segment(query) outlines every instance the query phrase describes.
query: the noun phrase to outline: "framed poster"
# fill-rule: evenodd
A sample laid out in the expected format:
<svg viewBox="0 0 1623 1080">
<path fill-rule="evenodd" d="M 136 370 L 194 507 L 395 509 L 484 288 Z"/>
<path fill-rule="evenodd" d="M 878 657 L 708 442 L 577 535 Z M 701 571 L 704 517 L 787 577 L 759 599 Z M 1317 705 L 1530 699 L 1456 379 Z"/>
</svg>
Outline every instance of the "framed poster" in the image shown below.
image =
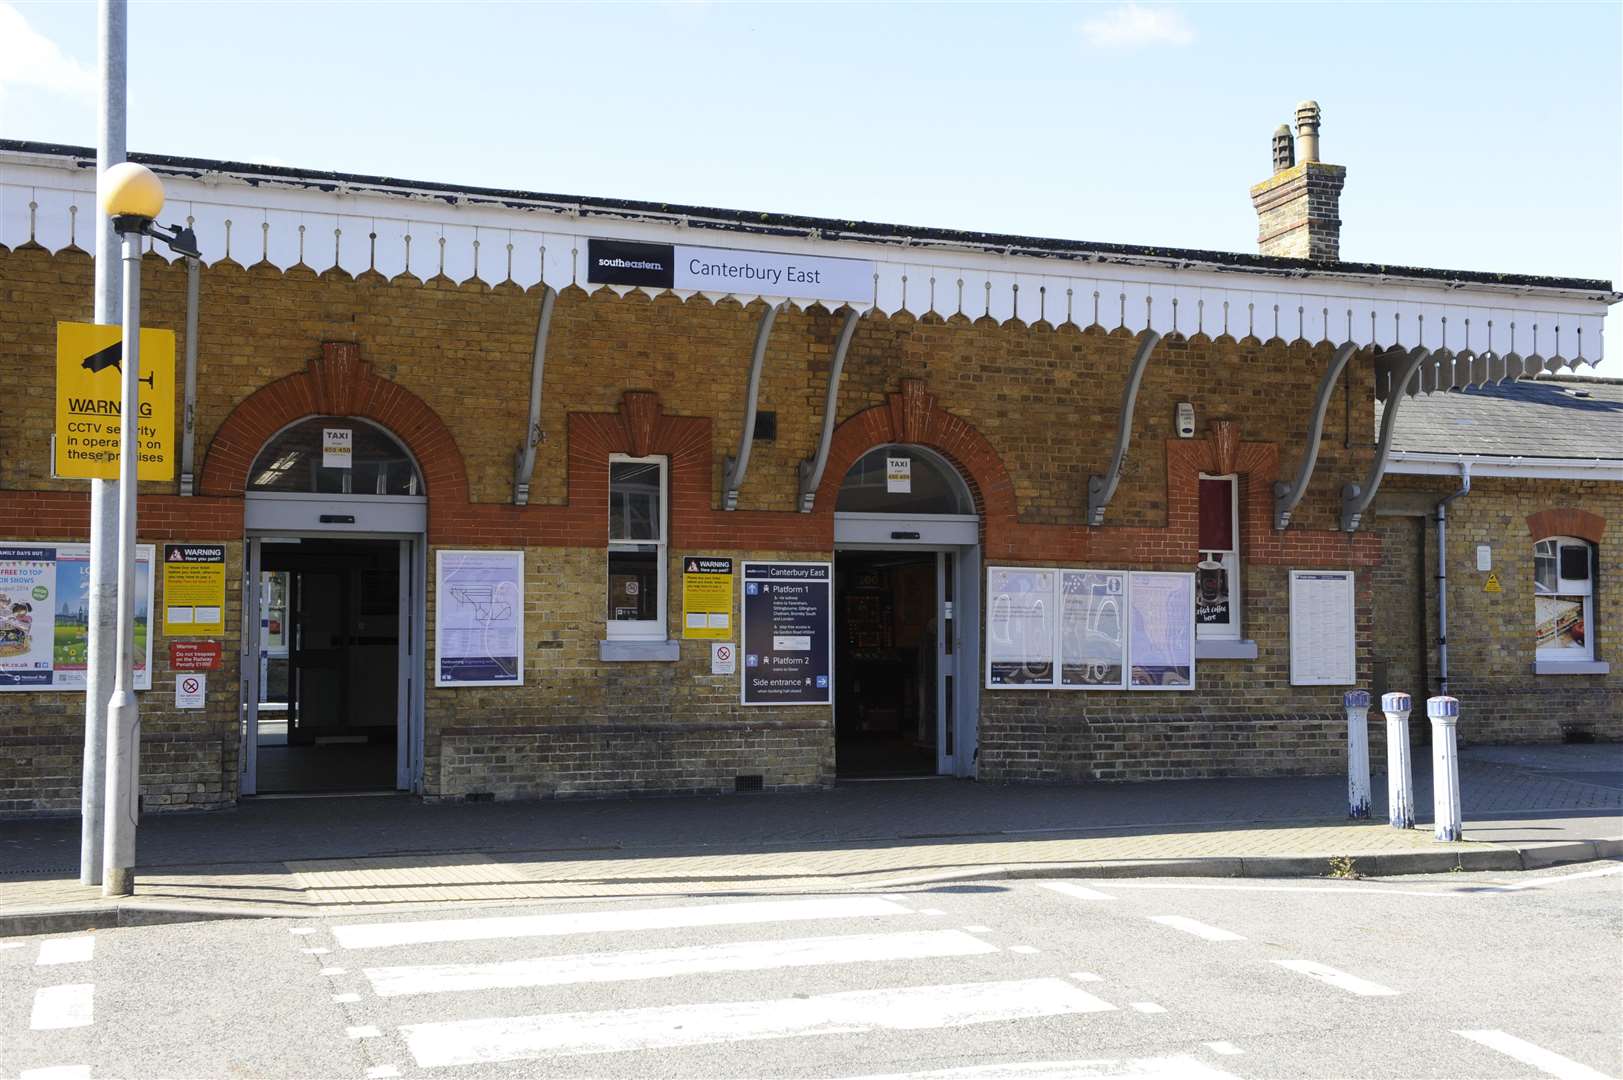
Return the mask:
<svg viewBox="0 0 1623 1080">
<path fill-rule="evenodd" d="M 494 550 L 442 550 L 436 553 L 435 609 L 435 687 L 474 686 L 515 686 L 523 684 L 523 551 Z"/>
<path fill-rule="evenodd" d="M 1129 576 L 1129 662 L 1131 667 L 1130 688 L 1136 690 L 1189 690 L 1195 687 L 1195 575 L 1187 573 L 1131 572 Z"/>
<path fill-rule="evenodd" d="M 26 544 L 0 543 L 0 691 L 84 691 L 88 664 L 89 582 L 89 546 L 85 544 Z M 135 576 L 134 683 L 137 690 L 151 689 L 151 669 L 154 547 L 138 544 Z"/>
<path fill-rule="evenodd" d="M 833 627 L 832 564 L 824 562 L 744 562 L 742 705 L 829 705 L 833 702 L 832 657 Z"/>
<path fill-rule="evenodd" d="M 1353 685 L 1356 681 L 1355 584 L 1353 571 L 1314 570 L 1291 570 L 1289 576 L 1290 678 L 1291 685 Z"/>
<path fill-rule="evenodd" d="M 1056 589 L 1057 571 L 1045 568 L 988 567 L 986 651 L 986 688 L 1052 688 L 1055 684 Z"/>
<path fill-rule="evenodd" d="M 164 636 L 192 636 L 223 635 L 224 628 L 225 578 L 224 545 L 165 544 L 162 575 L 164 601 L 162 623 Z"/>
<path fill-rule="evenodd" d="M 731 640 L 734 636 L 732 622 L 733 596 L 733 562 L 732 558 L 703 556 L 684 556 L 683 561 L 683 637 L 689 639 Z"/>
<path fill-rule="evenodd" d="M 1070 689 L 1125 689 L 1127 637 L 1127 574 L 1119 571 L 1083 570 L 1060 570 L 1059 649 L 1059 687 Z"/>
</svg>

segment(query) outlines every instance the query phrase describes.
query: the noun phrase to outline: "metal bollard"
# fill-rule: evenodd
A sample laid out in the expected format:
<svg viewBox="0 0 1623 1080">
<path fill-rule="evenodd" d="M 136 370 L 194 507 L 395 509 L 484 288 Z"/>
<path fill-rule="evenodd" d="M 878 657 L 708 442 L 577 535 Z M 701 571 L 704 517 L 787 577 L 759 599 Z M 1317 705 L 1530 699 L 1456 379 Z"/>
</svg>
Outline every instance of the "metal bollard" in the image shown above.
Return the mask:
<svg viewBox="0 0 1623 1080">
<path fill-rule="evenodd" d="M 1344 692 L 1343 705 L 1347 715 L 1348 781 L 1349 817 L 1356 819 L 1368 819 L 1371 813 L 1371 789 L 1367 716 L 1370 705 L 1370 694 L 1362 689 Z"/>
<path fill-rule="evenodd" d="M 1460 841 L 1463 836 L 1457 755 L 1457 730 L 1459 707 L 1457 699 L 1447 696 L 1438 696 L 1427 699 L 1427 711 L 1432 726 L 1435 838 L 1439 841 Z"/>
<path fill-rule="evenodd" d="M 1408 829 L 1414 826 L 1414 796 L 1409 729 L 1409 719 L 1412 708 L 1412 698 L 1406 693 L 1394 692 L 1382 695 L 1381 706 L 1386 718 L 1386 735 L 1388 762 L 1389 823 L 1393 828 Z"/>
</svg>

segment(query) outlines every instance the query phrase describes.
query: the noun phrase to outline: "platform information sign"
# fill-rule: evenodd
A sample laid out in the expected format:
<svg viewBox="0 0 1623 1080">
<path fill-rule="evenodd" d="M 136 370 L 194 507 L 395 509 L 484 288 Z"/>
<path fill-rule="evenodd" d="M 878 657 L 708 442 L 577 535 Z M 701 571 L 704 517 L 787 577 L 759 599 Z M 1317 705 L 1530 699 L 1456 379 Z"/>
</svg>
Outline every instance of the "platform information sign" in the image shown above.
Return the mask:
<svg viewBox="0 0 1623 1080">
<path fill-rule="evenodd" d="M 832 564 L 824 562 L 744 562 L 742 703 L 746 705 L 827 705 L 832 703 Z"/>
<path fill-rule="evenodd" d="M 523 684 L 523 551 L 490 550 L 442 550 L 437 553 L 435 603 L 435 686 L 515 686 Z"/>
<path fill-rule="evenodd" d="M 54 471 L 60 477 L 117 480 L 119 472 L 122 387 L 122 327 L 111 325 L 58 322 L 56 381 Z M 175 334 L 169 330 L 141 329 L 138 404 L 138 480 L 170 480 L 174 478 L 175 406 Z"/>
</svg>

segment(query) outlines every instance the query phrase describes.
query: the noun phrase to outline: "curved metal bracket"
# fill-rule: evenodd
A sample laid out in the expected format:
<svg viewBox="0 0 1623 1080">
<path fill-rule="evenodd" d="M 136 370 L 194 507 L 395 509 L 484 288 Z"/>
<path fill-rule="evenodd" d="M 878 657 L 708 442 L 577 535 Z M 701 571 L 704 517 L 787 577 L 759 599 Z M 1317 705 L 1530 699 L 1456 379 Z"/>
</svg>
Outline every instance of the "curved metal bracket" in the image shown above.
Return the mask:
<svg viewBox="0 0 1623 1080">
<path fill-rule="evenodd" d="M 851 308 L 846 313 L 833 354 L 826 392 L 822 430 L 815 458 L 801 461 L 799 465 L 799 512 L 808 513 L 813 509 L 816 492 L 823 478 L 836 419 L 838 390 L 844 363 L 857 323 L 865 313 Z"/>
<path fill-rule="evenodd" d="M 1385 405 L 1375 459 L 1364 485 L 1350 482 L 1343 487 L 1341 525 L 1343 531 L 1352 532 L 1357 530 L 1363 515 L 1373 501 L 1386 472 L 1397 413 L 1405 397 L 1413 396 L 1411 384 L 1420 369 L 1431 357 L 1432 351 L 1419 346 L 1409 351 L 1405 360 L 1397 367 Z"/>
<path fill-rule="evenodd" d="M 1130 441 L 1136 398 L 1147 365 L 1154 348 L 1162 336 L 1157 332 L 1149 330 L 1142 339 L 1132 364 L 1124 394 L 1119 418 L 1115 451 L 1107 475 L 1091 475 L 1088 481 L 1088 525 L 1097 527 L 1103 523 L 1104 512 L 1117 489 Z"/>
<path fill-rule="evenodd" d="M 551 320 L 557 293 L 551 286 L 544 286 L 541 308 L 534 343 L 530 385 L 528 421 L 524 443 L 515 454 L 514 505 L 527 505 L 537 448 L 541 438 L 540 421 L 544 367 Z"/>
<path fill-rule="evenodd" d="M 782 303 L 767 306 L 759 325 L 752 356 L 751 368 L 747 388 L 746 408 L 738 453 L 727 457 L 724 464 L 723 509 L 731 511 L 737 508 L 739 490 L 746 475 L 754 436 L 759 386 L 768 340 L 778 312 L 782 308 Z"/>
<path fill-rule="evenodd" d="M 1305 493 L 1316 465 L 1326 414 L 1337 383 L 1348 362 L 1359 346 L 1348 341 L 1337 348 L 1319 384 L 1312 418 L 1307 436 L 1304 456 L 1294 482 L 1289 484 L 1277 480 L 1273 487 L 1275 498 L 1275 529 L 1282 530 L 1288 527 L 1293 512 Z"/>
</svg>

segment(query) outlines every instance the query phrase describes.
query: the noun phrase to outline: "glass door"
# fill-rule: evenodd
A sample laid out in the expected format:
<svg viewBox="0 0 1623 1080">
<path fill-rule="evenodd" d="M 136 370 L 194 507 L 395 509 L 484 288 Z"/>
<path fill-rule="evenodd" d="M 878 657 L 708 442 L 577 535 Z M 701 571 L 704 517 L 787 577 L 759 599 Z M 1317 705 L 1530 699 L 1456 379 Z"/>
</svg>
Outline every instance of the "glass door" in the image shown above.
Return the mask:
<svg viewBox="0 0 1623 1080">
<path fill-rule="evenodd" d="M 956 569 L 955 554 L 950 551 L 937 552 L 936 578 L 937 618 L 936 665 L 937 775 L 952 775 L 956 773 L 955 762 L 956 745 L 955 670 L 957 659 L 957 624 L 954 604 Z"/>
</svg>

